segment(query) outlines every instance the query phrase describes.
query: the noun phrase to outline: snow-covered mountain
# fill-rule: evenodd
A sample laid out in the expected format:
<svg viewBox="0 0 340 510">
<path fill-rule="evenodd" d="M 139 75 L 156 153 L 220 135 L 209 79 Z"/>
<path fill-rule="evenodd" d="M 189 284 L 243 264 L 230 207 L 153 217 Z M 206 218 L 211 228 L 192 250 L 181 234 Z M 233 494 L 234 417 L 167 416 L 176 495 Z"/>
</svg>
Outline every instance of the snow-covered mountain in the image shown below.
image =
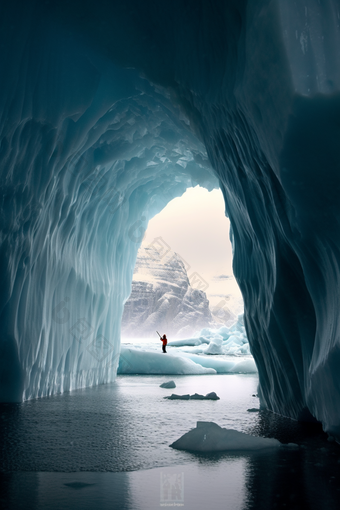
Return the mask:
<svg viewBox="0 0 340 510">
<path fill-rule="evenodd" d="M 234 319 L 234 314 L 225 308 L 221 311 L 216 309 L 216 316 L 212 314 L 206 294 L 201 290 L 194 288 L 190 283 L 185 266 L 180 257 L 175 253 L 171 251 L 164 253 L 151 246 L 140 248 L 138 255 L 133 278 L 131 295 L 125 305 L 122 321 L 122 337 L 146 337 L 154 334 L 157 329 L 161 334 L 165 333 L 170 337 L 186 337 L 205 327 L 217 327 L 229 320 Z"/>
<path fill-rule="evenodd" d="M 243 312 L 244 307 L 242 295 L 235 278 L 233 274 L 220 274 L 222 275 L 217 275 L 210 279 L 209 283 L 209 287 L 206 292 L 210 304 L 210 308 L 214 317 L 223 321 L 225 317 L 227 321 L 230 313 L 236 317 Z"/>
</svg>

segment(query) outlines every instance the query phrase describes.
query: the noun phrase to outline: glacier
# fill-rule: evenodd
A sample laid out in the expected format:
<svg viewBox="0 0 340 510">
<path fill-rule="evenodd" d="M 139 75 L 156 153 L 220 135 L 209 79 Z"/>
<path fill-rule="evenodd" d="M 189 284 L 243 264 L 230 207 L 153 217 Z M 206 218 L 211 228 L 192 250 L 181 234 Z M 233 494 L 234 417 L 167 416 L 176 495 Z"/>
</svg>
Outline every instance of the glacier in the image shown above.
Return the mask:
<svg viewBox="0 0 340 510">
<path fill-rule="evenodd" d="M 340 440 L 338 363 L 340 358 L 339 311 L 339 178 L 340 55 L 339 4 L 337 0 L 238 0 L 150 2 L 60 0 L 56 3 L 39 0 L 16 0 L 0 3 L 0 63 L 2 74 L 0 89 L 0 170 L 1 180 L 0 401 L 15 402 L 115 380 L 120 349 L 120 324 L 124 303 L 128 299 L 136 256 L 149 220 L 172 199 L 197 184 L 210 190 L 221 186 L 231 224 L 235 275 L 244 299 L 245 325 L 250 346 L 259 371 L 261 405 L 293 419 L 318 420 L 328 434 Z"/>
</svg>

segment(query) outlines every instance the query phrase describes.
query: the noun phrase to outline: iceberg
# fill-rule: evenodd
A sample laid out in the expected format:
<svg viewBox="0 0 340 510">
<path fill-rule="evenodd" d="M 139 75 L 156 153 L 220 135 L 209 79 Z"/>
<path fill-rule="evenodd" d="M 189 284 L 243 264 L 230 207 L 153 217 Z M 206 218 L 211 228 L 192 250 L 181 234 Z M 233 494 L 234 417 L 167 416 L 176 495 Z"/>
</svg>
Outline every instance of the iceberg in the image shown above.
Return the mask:
<svg viewBox="0 0 340 510">
<path fill-rule="evenodd" d="M 205 355 L 206 354 L 216 355 L 223 354 L 222 345 L 223 337 L 219 335 L 215 335 L 210 341 L 209 345 L 204 351 Z"/>
<path fill-rule="evenodd" d="M 181 351 L 193 354 L 224 355 L 250 355 L 250 348 L 244 324 L 244 317 L 242 313 L 236 318 L 238 319 L 228 326 L 224 326 L 217 328 L 207 327 L 199 332 L 196 332 L 193 338 L 169 341 L 168 344 L 171 347 L 186 347 Z"/>
<path fill-rule="evenodd" d="M 176 441 L 169 446 L 179 450 L 184 450 L 200 452 L 238 451 L 254 451 L 272 448 L 277 448 L 281 446 L 280 442 L 273 438 L 266 438 L 254 436 L 231 429 L 223 428 L 213 422 L 197 422 L 197 427 L 182 436 Z"/>
<path fill-rule="evenodd" d="M 171 380 L 172 381 L 165 382 L 160 385 L 161 388 L 175 388 L 176 386 L 175 382 Z"/>
<path fill-rule="evenodd" d="M 207 338 L 203 337 L 194 338 L 196 337 L 192 338 L 175 340 L 172 340 L 168 342 L 168 346 L 178 347 L 189 346 L 198 346 L 202 344 L 209 344 L 210 342 Z"/>
<path fill-rule="evenodd" d="M 178 357 L 184 357 L 198 364 L 207 368 L 212 368 L 218 373 L 258 373 L 257 367 L 253 358 L 232 360 L 228 359 L 219 359 L 215 357 L 200 355 L 190 354 L 182 352 L 177 354 Z"/>
<path fill-rule="evenodd" d="M 257 368 L 254 359 L 248 356 L 243 358 L 239 357 L 230 359 L 220 359 L 216 356 L 197 355 L 181 351 L 169 351 L 165 356 L 163 353 L 155 351 L 151 346 L 146 348 L 143 344 L 139 345 L 128 346 L 125 344 L 121 346 L 121 351 L 119 359 L 118 374 L 159 374 L 170 375 L 209 374 L 240 374 L 257 373 Z M 174 386 L 161 386 L 164 387 L 176 387 Z M 171 383 L 165 383 L 166 385 Z"/>
<path fill-rule="evenodd" d="M 189 375 L 214 374 L 217 372 L 212 368 L 203 366 L 187 358 L 160 353 L 145 351 L 141 349 L 137 349 L 122 347 L 122 351 L 119 359 L 118 374 L 161 374 L 168 375 L 172 374 L 181 375 Z"/>
<path fill-rule="evenodd" d="M 339 284 L 340 277 L 339 192 L 340 37 L 338 1 L 284 0 L 249 2 L 190 2 L 185 10 L 182 2 L 63 0 L 56 2 L 15 0 L 1 4 L 0 63 L 2 74 L 0 97 L 0 257 L 1 263 L 0 308 L 0 401 L 15 402 L 115 380 L 120 350 L 120 324 L 124 304 L 129 296 L 137 252 L 149 220 L 171 200 L 197 184 L 208 189 L 221 188 L 232 227 L 233 269 L 244 299 L 244 320 L 250 347 L 259 371 L 259 395 L 263 406 L 293 419 L 318 420 L 332 437 L 340 441 L 340 388 L 338 370 L 340 355 Z"/>
</svg>

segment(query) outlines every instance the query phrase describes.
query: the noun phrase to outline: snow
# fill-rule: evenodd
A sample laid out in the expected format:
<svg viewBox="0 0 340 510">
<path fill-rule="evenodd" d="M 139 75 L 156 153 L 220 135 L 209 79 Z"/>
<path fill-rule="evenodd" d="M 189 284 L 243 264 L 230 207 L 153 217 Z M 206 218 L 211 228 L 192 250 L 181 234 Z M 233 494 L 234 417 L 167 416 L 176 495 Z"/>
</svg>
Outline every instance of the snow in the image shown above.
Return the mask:
<svg viewBox="0 0 340 510">
<path fill-rule="evenodd" d="M 174 449 L 203 452 L 232 451 L 254 451 L 271 448 L 278 448 L 281 444 L 278 440 L 271 438 L 264 438 L 250 435 L 231 429 L 223 428 L 212 422 L 197 422 L 197 427 L 182 436 L 176 441 L 170 445 Z"/>
<path fill-rule="evenodd" d="M 123 338 L 134 338 L 137 331 L 139 337 L 147 337 L 153 335 L 156 329 L 172 338 L 194 333 L 200 328 L 207 326 L 214 327 L 218 326 L 212 315 L 206 294 L 201 290 L 192 287 L 187 272 L 190 267 L 179 255 L 163 244 L 162 238 L 157 238 L 149 244 L 142 245 L 138 252 L 132 283 L 132 290 L 129 298 L 125 304 L 121 327 Z M 231 312 L 229 318 L 234 317 Z"/>
<path fill-rule="evenodd" d="M 161 388 L 175 388 L 176 386 L 175 382 L 171 380 L 172 381 L 165 382 L 160 385 Z"/>
</svg>

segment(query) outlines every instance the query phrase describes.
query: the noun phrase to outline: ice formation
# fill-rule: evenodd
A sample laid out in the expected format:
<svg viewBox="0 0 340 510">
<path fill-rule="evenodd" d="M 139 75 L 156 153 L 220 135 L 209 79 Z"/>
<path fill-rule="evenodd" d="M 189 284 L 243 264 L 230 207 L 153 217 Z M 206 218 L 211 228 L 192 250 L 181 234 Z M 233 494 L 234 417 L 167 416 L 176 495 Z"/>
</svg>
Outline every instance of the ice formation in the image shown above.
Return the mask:
<svg viewBox="0 0 340 510">
<path fill-rule="evenodd" d="M 141 349 L 137 349 L 122 347 L 122 351 L 119 360 L 118 373 L 123 374 L 166 374 L 187 375 L 216 374 L 215 368 L 205 367 L 200 364 L 195 362 L 188 358 L 167 354 L 145 351 Z"/>
<path fill-rule="evenodd" d="M 215 392 L 212 392 L 205 395 L 206 396 L 199 394 L 196 393 L 192 395 L 188 394 L 184 395 L 171 394 L 171 396 L 162 397 L 171 400 L 218 400 L 220 399 Z"/>
<path fill-rule="evenodd" d="M 221 359 L 217 356 L 213 356 L 197 355 L 184 352 L 180 352 L 180 356 L 189 359 L 195 363 L 197 363 L 204 367 L 208 368 L 212 368 L 218 373 L 257 373 L 257 368 L 253 358 L 249 356 L 242 359 L 238 358 L 234 359 Z"/>
<path fill-rule="evenodd" d="M 213 422 L 197 422 L 197 427 L 182 436 L 176 441 L 170 445 L 174 449 L 204 452 L 231 451 L 253 451 L 271 448 L 277 448 L 282 445 L 277 439 L 271 438 L 266 438 L 254 436 L 231 429 L 225 429 Z"/>
<path fill-rule="evenodd" d="M 161 388 L 175 388 L 176 386 L 175 382 L 172 379 L 171 381 L 165 382 L 160 385 Z"/>
<path fill-rule="evenodd" d="M 121 354 L 119 360 L 118 374 L 162 374 L 166 375 L 177 374 L 202 374 L 207 373 L 214 374 L 218 373 L 223 374 L 233 374 L 237 373 L 244 374 L 258 372 L 254 360 L 251 356 L 227 358 L 215 356 L 197 355 L 169 348 L 166 355 L 161 352 L 151 343 L 146 346 L 144 343 L 138 344 L 131 346 L 124 343 L 121 347 Z"/>
<path fill-rule="evenodd" d="M 317 418 L 330 435 L 340 439 L 340 388 L 338 370 L 340 355 L 339 312 L 339 177 L 340 52 L 339 7 L 338 0 L 195 1 L 147 1 L 16 0 L 0 3 L 0 63 L 2 74 L 0 98 L 1 231 L 0 356 L 1 384 L 0 401 L 15 401 L 113 380 L 118 363 L 121 314 L 129 294 L 136 254 L 149 218 L 191 185 L 222 188 L 233 232 L 234 272 L 244 297 L 246 330 L 259 373 L 261 403 L 276 412 L 299 419 Z"/>
<path fill-rule="evenodd" d="M 250 355 L 250 348 L 244 324 L 244 317 L 242 313 L 238 317 L 236 322 L 234 322 L 229 326 L 224 326 L 217 328 L 205 328 L 200 331 L 195 333 L 194 337 L 186 339 L 176 340 L 171 340 L 168 342 L 168 346 L 173 347 L 183 347 L 182 351 L 194 354 L 225 355 Z"/>
</svg>

